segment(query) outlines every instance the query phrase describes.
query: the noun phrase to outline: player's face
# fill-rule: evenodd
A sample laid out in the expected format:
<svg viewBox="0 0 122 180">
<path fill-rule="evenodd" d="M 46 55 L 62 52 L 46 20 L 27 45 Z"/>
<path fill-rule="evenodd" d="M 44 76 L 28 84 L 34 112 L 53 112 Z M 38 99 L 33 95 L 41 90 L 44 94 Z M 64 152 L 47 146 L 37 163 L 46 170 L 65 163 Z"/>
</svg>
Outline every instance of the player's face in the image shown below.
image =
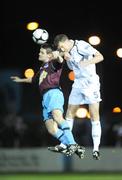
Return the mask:
<svg viewBox="0 0 122 180">
<path fill-rule="evenodd" d="M 49 61 L 49 57 L 46 51 L 46 49 L 41 48 L 39 54 L 39 59 L 38 57 L 39 61 L 45 62 L 48 62 Z"/>
<path fill-rule="evenodd" d="M 57 48 L 63 52 L 69 52 L 69 49 L 68 40 L 67 40 L 63 42 L 59 42 L 58 46 L 59 47 Z"/>
</svg>

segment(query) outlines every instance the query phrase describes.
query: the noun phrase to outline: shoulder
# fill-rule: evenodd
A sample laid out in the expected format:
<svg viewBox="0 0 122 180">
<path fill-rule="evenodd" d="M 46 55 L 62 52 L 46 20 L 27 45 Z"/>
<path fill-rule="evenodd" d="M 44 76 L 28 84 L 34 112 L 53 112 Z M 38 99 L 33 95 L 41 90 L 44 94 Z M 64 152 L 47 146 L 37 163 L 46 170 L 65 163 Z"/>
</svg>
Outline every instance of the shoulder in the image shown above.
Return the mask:
<svg viewBox="0 0 122 180">
<path fill-rule="evenodd" d="M 91 46 L 89 43 L 83 40 L 77 40 L 75 41 L 76 45 L 84 47 L 89 46 Z"/>
</svg>

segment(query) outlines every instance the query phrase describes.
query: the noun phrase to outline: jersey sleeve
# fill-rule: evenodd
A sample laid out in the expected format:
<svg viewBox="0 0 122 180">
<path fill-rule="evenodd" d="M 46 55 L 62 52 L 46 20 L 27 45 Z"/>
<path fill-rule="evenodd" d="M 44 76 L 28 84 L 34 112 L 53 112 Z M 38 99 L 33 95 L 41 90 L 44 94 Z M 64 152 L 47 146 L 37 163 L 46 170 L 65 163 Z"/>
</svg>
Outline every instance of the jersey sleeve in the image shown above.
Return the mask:
<svg viewBox="0 0 122 180">
<path fill-rule="evenodd" d="M 82 40 L 81 41 L 77 41 L 77 44 L 78 52 L 84 56 L 92 56 L 96 54 L 96 52 L 98 52 L 94 47 L 89 44 L 89 43 Z"/>
</svg>

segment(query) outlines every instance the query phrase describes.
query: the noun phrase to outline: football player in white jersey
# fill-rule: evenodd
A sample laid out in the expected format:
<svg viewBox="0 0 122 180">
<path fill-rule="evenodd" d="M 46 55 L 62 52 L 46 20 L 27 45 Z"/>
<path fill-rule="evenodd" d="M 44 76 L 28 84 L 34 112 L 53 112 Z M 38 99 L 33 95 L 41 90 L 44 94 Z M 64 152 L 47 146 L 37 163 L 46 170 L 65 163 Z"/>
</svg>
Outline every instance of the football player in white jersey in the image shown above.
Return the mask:
<svg viewBox="0 0 122 180">
<path fill-rule="evenodd" d="M 60 34 L 55 37 L 54 42 L 54 43 L 58 50 L 64 52 L 64 58 L 66 61 L 69 68 L 74 71 L 75 77 L 74 83 L 73 83 L 71 92 L 69 97 L 67 113 L 66 114 L 66 119 L 71 129 L 73 128 L 73 123 L 75 116 L 77 110 L 79 106 L 84 104 L 88 104 L 90 116 L 91 117 L 92 133 L 93 145 L 93 149 L 92 156 L 93 154 L 93 159 L 99 160 L 100 158 L 100 154 L 99 149 L 101 137 L 101 127 L 99 109 L 99 105 L 101 100 L 100 89 L 100 83 L 98 74 L 96 72 L 96 64 L 104 60 L 104 58 L 102 54 L 88 43 L 82 40 L 75 40 L 69 39 L 67 35 L 63 34 Z"/>
</svg>

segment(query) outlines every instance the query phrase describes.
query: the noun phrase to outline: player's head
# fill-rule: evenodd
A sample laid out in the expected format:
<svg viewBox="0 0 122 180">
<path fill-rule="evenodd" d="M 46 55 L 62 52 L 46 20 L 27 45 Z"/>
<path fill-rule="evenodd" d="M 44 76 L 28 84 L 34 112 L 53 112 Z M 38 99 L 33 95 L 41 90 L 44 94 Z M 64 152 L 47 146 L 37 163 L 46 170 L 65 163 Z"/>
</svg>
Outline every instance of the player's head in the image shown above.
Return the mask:
<svg viewBox="0 0 122 180">
<path fill-rule="evenodd" d="M 40 49 L 39 56 L 39 61 L 46 62 L 48 62 L 52 56 L 52 52 L 53 50 L 51 46 L 52 45 L 50 45 L 46 43 L 42 45 Z"/>
<path fill-rule="evenodd" d="M 54 39 L 54 44 L 58 50 L 60 50 L 64 52 L 68 52 L 69 50 L 69 39 L 67 35 L 63 34 L 61 34 L 57 35 Z"/>
</svg>

